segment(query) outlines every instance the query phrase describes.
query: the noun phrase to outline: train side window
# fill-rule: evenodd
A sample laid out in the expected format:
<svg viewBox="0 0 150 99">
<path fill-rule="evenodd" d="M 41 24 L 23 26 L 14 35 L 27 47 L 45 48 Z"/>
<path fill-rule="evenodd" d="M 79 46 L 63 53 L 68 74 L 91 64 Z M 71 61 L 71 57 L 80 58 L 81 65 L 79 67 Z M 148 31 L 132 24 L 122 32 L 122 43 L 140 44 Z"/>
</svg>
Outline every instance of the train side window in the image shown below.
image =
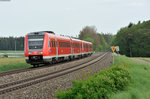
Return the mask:
<svg viewBox="0 0 150 99">
<path fill-rule="evenodd" d="M 63 42 L 61 42 L 61 47 L 63 47 Z"/>
<path fill-rule="evenodd" d="M 62 47 L 62 42 L 60 42 L 60 47 Z"/>
<path fill-rule="evenodd" d="M 68 42 L 66 42 L 66 46 L 68 49 Z"/>
<path fill-rule="evenodd" d="M 70 49 L 70 42 L 68 42 L 68 46 Z"/>
<path fill-rule="evenodd" d="M 59 43 L 59 48 L 60 46 L 60 41 Z"/>
<path fill-rule="evenodd" d="M 64 47 L 64 42 L 62 42 L 62 47 Z"/>
<path fill-rule="evenodd" d="M 62 41 L 62 47 L 64 47 L 64 43 Z"/>
<path fill-rule="evenodd" d="M 66 42 L 63 42 L 63 47 L 66 47 Z"/>
<path fill-rule="evenodd" d="M 51 39 L 51 47 L 53 47 L 53 41 Z"/>
<path fill-rule="evenodd" d="M 54 47 L 56 47 L 55 42 L 54 40 Z"/>
<path fill-rule="evenodd" d="M 64 42 L 64 47 L 66 47 L 66 42 Z"/>
<path fill-rule="evenodd" d="M 53 48 L 53 39 L 51 42 Z"/>
<path fill-rule="evenodd" d="M 56 46 L 55 44 L 56 48 L 57 46 L 57 41 L 55 41 Z"/>
<path fill-rule="evenodd" d="M 55 47 L 54 43 L 54 39 L 53 42 L 53 47 Z"/>
<path fill-rule="evenodd" d="M 53 47 L 55 47 L 54 40 L 53 41 Z"/>
</svg>

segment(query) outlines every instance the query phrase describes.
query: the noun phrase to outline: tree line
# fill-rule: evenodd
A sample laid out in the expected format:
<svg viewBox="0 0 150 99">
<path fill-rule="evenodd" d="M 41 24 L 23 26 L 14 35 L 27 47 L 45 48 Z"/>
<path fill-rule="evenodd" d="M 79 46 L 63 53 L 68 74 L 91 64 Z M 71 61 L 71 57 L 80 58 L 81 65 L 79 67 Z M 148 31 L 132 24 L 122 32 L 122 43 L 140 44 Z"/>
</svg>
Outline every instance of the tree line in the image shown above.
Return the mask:
<svg viewBox="0 0 150 99">
<path fill-rule="evenodd" d="M 24 37 L 0 37 L 0 50 L 24 50 Z"/>
<path fill-rule="evenodd" d="M 112 45 L 118 45 L 120 48 L 120 53 L 130 57 L 150 57 L 150 21 L 145 21 L 141 23 L 140 21 L 136 24 L 130 23 L 128 26 L 121 28 L 118 32 L 114 37 L 114 39 L 112 43 Z"/>
</svg>

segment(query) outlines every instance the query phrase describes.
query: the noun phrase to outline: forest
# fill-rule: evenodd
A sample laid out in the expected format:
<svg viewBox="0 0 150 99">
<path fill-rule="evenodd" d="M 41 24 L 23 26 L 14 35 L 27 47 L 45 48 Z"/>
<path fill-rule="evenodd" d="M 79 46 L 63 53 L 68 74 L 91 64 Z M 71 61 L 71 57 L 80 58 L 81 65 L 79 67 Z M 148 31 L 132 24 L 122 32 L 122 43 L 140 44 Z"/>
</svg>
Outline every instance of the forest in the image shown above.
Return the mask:
<svg viewBox="0 0 150 99">
<path fill-rule="evenodd" d="M 132 57 L 150 57 L 150 21 L 145 21 L 141 23 L 140 21 L 136 24 L 130 23 L 128 26 L 121 28 L 118 32 L 114 37 L 112 44 L 113 45 L 118 45 L 120 48 L 120 53 L 127 56 Z"/>
</svg>

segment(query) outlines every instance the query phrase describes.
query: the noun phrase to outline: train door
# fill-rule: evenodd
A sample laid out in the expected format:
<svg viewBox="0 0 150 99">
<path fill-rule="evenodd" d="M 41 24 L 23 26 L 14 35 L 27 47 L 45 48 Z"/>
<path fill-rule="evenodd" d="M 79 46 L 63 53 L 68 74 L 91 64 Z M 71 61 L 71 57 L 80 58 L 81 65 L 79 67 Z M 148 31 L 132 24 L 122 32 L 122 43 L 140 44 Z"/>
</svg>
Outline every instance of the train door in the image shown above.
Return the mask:
<svg viewBox="0 0 150 99">
<path fill-rule="evenodd" d="M 50 39 L 51 45 L 51 49 L 50 52 L 51 50 L 51 55 L 54 56 L 56 55 L 56 43 L 54 38 L 52 38 Z"/>
<path fill-rule="evenodd" d="M 72 41 L 70 42 L 71 46 L 71 53 L 73 56 L 73 52 Z"/>
<path fill-rule="evenodd" d="M 57 38 L 55 38 L 56 50 L 56 55 L 58 58 L 58 47 Z"/>
<path fill-rule="evenodd" d="M 82 42 L 79 43 L 80 51 L 80 55 L 82 52 Z"/>
<path fill-rule="evenodd" d="M 74 42 L 72 42 L 72 52 L 74 55 Z"/>
</svg>

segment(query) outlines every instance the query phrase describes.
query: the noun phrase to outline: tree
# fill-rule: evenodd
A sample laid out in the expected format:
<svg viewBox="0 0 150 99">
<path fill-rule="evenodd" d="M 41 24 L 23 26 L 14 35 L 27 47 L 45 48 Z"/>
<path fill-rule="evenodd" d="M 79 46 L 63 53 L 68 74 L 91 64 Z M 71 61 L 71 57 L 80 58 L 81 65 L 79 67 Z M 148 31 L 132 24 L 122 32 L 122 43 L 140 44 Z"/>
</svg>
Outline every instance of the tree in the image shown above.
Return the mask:
<svg viewBox="0 0 150 99">
<path fill-rule="evenodd" d="M 87 26 L 83 28 L 80 32 L 79 37 L 81 40 L 85 40 L 89 41 L 93 43 L 93 47 L 94 51 L 99 51 L 100 49 L 100 39 L 97 34 L 97 30 L 95 26 Z"/>
</svg>

